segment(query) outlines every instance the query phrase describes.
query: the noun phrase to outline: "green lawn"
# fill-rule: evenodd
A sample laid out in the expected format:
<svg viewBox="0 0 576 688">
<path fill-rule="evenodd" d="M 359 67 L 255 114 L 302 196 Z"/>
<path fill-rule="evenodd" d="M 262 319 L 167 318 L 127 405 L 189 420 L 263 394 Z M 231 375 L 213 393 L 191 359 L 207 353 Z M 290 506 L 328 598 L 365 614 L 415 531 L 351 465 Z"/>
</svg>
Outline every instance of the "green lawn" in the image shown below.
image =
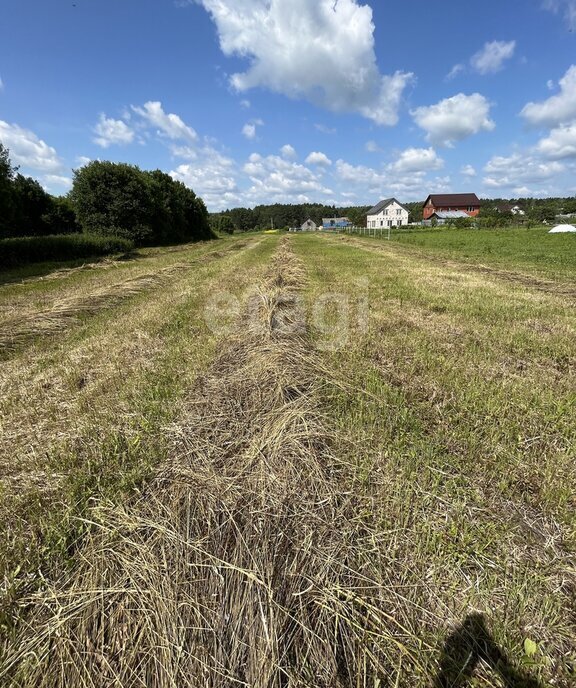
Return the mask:
<svg viewBox="0 0 576 688">
<path fill-rule="evenodd" d="M 565 278 L 576 277 L 576 234 L 548 234 L 549 228 L 479 229 L 426 228 L 412 230 L 392 231 L 391 240 L 406 246 L 424 249 L 428 252 L 456 259 L 463 259 L 470 262 L 485 262 L 503 267 L 534 271 L 547 276 Z"/>
</svg>

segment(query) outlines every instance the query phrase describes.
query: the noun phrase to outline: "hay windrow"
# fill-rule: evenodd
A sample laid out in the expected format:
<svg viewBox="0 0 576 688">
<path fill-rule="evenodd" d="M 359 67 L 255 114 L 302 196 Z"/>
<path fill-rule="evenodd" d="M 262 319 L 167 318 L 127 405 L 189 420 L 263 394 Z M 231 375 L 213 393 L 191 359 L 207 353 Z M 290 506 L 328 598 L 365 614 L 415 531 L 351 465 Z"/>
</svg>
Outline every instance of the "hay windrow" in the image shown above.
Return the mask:
<svg viewBox="0 0 576 688">
<path fill-rule="evenodd" d="M 0 326 L 0 357 L 6 357 L 33 338 L 52 335 L 61 332 L 78 323 L 83 316 L 92 315 L 106 308 L 112 308 L 141 293 L 160 287 L 181 274 L 193 269 L 196 264 L 219 258 L 225 255 L 227 251 L 240 250 L 246 247 L 246 242 L 237 242 L 223 250 L 212 251 L 199 258 L 171 265 L 151 273 L 124 280 L 97 290 L 87 295 L 66 298 L 56 302 L 48 309 L 4 319 Z M 83 265 L 70 271 L 86 269 Z M 114 263 L 105 263 L 105 269 Z"/>
<path fill-rule="evenodd" d="M 321 367 L 310 346 L 295 296 L 306 275 L 285 241 L 276 255 L 255 306 L 260 318 L 246 323 L 190 397 L 186 416 L 176 430 L 173 456 L 138 498 L 124 507 L 101 505 L 94 511 L 90 534 L 77 553 L 75 569 L 62 582 L 46 582 L 45 588 L 24 603 L 32 608 L 0 663 L 0 678 L 4 684 L 23 686 L 203 686 L 300 687 L 375 686 L 389 681 L 398 665 L 413 666 L 419 662 L 409 648 L 413 632 L 396 608 L 384 606 L 377 554 L 381 545 L 348 481 L 347 468 L 332 454 L 329 423 L 320 411 Z"/>
</svg>

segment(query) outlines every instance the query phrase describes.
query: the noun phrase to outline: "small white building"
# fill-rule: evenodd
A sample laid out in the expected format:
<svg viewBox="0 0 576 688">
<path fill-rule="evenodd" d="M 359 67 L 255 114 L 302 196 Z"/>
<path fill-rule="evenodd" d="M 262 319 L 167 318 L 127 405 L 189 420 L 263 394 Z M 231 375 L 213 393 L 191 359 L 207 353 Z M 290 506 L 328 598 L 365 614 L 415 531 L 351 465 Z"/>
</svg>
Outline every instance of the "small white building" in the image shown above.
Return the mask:
<svg viewBox="0 0 576 688">
<path fill-rule="evenodd" d="M 408 224 L 409 212 L 407 208 L 401 204 L 394 198 L 390 198 L 381 201 L 367 212 L 367 225 L 368 229 L 385 228 L 406 225 Z"/>
<path fill-rule="evenodd" d="M 300 227 L 301 231 L 317 231 L 317 226 L 316 224 L 313 220 L 309 219 L 303 223 Z"/>
</svg>

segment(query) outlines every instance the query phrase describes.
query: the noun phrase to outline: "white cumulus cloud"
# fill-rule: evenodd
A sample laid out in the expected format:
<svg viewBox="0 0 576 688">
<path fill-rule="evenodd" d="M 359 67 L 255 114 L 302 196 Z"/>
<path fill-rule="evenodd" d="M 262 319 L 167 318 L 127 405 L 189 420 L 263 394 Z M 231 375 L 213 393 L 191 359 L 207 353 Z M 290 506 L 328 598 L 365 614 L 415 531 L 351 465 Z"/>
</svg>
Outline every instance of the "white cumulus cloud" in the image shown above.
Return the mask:
<svg viewBox="0 0 576 688">
<path fill-rule="evenodd" d="M 332 162 L 328 156 L 322 152 L 311 152 L 305 160 L 306 164 L 313 164 L 321 166 L 327 166 L 325 167 L 331 166 Z"/>
<path fill-rule="evenodd" d="M 345 182 L 367 188 L 372 193 L 376 192 L 380 189 L 385 186 L 388 180 L 385 173 L 370 167 L 362 165 L 353 165 L 339 158 L 336 163 L 336 172 L 339 179 Z"/>
<path fill-rule="evenodd" d="M 483 131 L 490 131 L 495 128 L 495 124 L 490 118 L 490 104 L 486 98 L 478 93 L 467 95 L 461 93 L 449 98 L 445 99 L 434 105 L 416 108 L 411 113 L 417 125 L 427 132 L 427 140 L 434 144 L 451 147 L 456 142 Z"/>
<path fill-rule="evenodd" d="M 531 124 L 535 126 L 555 126 L 562 123 L 566 123 L 576 117 L 576 65 L 571 65 L 563 77 L 559 80 L 560 92 L 541 102 L 531 102 L 526 105 L 521 112 L 521 115 Z"/>
<path fill-rule="evenodd" d="M 292 98 L 303 98 L 333 111 L 357 112 L 381 125 L 393 125 L 397 123 L 403 91 L 413 78 L 413 74 L 398 71 L 391 75 L 382 75 L 377 65 L 374 47 L 374 26 L 371 7 L 353 0 L 212 0 L 198 0 L 211 15 L 217 27 L 221 49 L 228 56 L 235 55 L 250 61 L 247 71 L 232 75 L 231 83 L 239 92 L 261 86 Z"/>
<path fill-rule="evenodd" d="M 330 135 L 335 134 L 337 130 L 334 128 L 329 127 L 321 123 L 317 123 L 313 125 L 316 129 L 322 133 Z"/>
<path fill-rule="evenodd" d="M 576 122 L 569 125 L 563 125 L 551 130 L 548 136 L 540 140 L 537 145 L 537 151 L 547 158 L 552 159 L 576 158 Z"/>
<path fill-rule="evenodd" d="M 194 153 L 197 159 L 194 163 L 186 162 L 179 165 L 169 173 L 172 178 L 182 182 L 203 199 L 209 210 L 215 211 L 241 204 L 241 199 L 238 190 L 236 178 L 236 167 L 234 162 L 211 147 L 207 146 Z"/>
<path fill-rule="evenodd" d="M 111 145 L 123 145 L 132 143 L 135 136 L 134 132 L 123 120 L 116 120 L 112 118 L 107 118 L 103 112 L 100 116 L 98 124 L 93 128 L 96 135 L 94 142 L 105 149 Z"/>
<path fill-rule="evenodd" d="M 255 139 L 256 135 L 256 125 L 254 124 L 248 123 L 243 126 L 242 131 L 243 136 L 248 139 L 251 140 Z"/>
<path fill-rule="evenodd" d="M 245 124 L 242 129 L 242 134 L 249 140 L 253 140 L 256 138 L 257 130 L 257 126 L 263 126 L 264 122 L 258 118 L 257 120 L 253 120 Z"/>
<path fill-rule="evenodd" d="M 190 126 L 186 125 L 178 115 L 171 113 L 167 113 L 163 110 L 162 103 L 158 101 L 148 101 L 141 107 L 132 106 L 132 110 L 143 118 L 147 124 L 156 127 L 159 134 L 172 140 L 179 140 L 186 141 L 191 143 L 196 141 L 198 137 L 196 132 Z"/>
<path fill-rule="evenodd" d="M 529 153 L 515 153 L 510 156 L 494 156 L 486 165 L 484 170 L 487 175 L 483 180 L 484 186 L 491 189 L 496 189 L 505 187 L 514 189 L 531 185 L 553 179 L 564 172 L 566 168 L 562 163 L 555 161 L 543 161 Z"/>
<path fill-rule="evenodd" d="M 432 148 L 423 149 L 417 148 L 409 148 L 401 152 L 397 161 L 392 164 L 390 169 L 396 172 L 402 173 L 413 172 L 419 172 L 438 169 L 444 166 L 444 161 L 438 157 L 436 151 Z"/>
<path fill-rule="evenodd" d="M 55 187 L 57 187 L 59 191 L 65 191 L 69 190 L 72 186 L 72 178 L 64 175 L 48 174 L 43 177 L 44 182 L 43 186 L 45 186 L 49 192 Z"/>
<path fill-rule="evenodd" d="M 484 47 L 471 58 L 470 63 L 473 69 L 477 72 L 483 75 L 496 72 L 502 69 L 504 62 L 512 57 L 514 53 L 516 45 L 516 41 L 494 41 L 485 43 Z"/>
<path fill-rule="evenodd" d="M 289 144 L 285 144 L 280 150 L 282 156 L 287 159 L 292 160 L 296 159 L 297 155 L 296 151 L 293 146 Z"/>
<path fill-rule="evenodd" d="M 478 174 L 477 173 L 475 169 L 472 165 L 468 164 L 469 165 L 465 165 L 460 169 L 460 173 L 464 176 L 470 178 L 474 177 Z"/>
<path fill-rule="evenodd" d="M 324 186 L 319 175 L 306 166 L 276 155 L 264 157 L 254 152 L 242 169 L 249 177 L 252 183 L 251 187 L 246 193 L 247 200 L 251 203 L 286 202 L 307 202 L 315 198 L 332 194 L 332 190 Z"/>
<path fill-rule="evenodd" d="M 450 177 L 429 179 L 427 175 L 429 171 L 437 169 L 443 165 L 443 161 L 437 158 L 433 149 L 408 149 L 401 153 L 397 161 L 377 169 L 361 165 L 353 165 L 341 159 L 336 162 L 336 178 L 345 184 L 347 189 L 354 188 L 359 198 L 365 199 L 366 202 L 373 202 L 391 196 L 395 196 L 400 200 L 421 200 L 423 188 L 436 192 L 450 191 Z"/>
<path fill-rule="evenodd" d="M 57 172 L 62 168 L 62 164 L 54 148 L 47 144 L 31 131 L 23 128 L 16 124 L 10 124 L 0 119 L 0 142 L 9 149 L 11 162 L 37 171 L 48 172 Z"/>
<path fill-rule="evenodd" d="M 450 80 L 454 78 L 459 74 L 465 71 L 465 69 L 466 69 L 464 65 L 460 63 L 454 65 L 446 77 L 447 80 Z"/>
</svg>

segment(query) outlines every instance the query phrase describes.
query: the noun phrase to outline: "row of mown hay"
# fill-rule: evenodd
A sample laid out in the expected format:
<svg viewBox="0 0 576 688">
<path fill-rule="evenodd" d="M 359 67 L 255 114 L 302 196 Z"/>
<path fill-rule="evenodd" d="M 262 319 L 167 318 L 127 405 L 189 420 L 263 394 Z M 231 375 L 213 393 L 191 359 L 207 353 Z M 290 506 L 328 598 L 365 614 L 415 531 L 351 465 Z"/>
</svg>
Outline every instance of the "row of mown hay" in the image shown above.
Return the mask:
<svg viewBox="0 0 576 688">
<path fill-rule="evenodd" d="M 186 415 L 178 429 L 173 456 L 137 499 L 123 507 L 102 505 L 94 512 L 91 533 L 78 553 L 75 568 L 62 580 L 48 585 L 30 601 L 33 609 L 0 663 L 0 682 L 21 686 L 105 686 L 306 688 L 385 686 L 395 667 L 382 648 L 388 647 L 406 667 L 418 662 L 402 641 L 410 635 L 384 601 L 377 563 L 378 538 L 367 520 L 359 515 L 367 510 L 349 488 L 348 469 L 332 454 L 329 424 L 319 409 L 319 394 L 325 373 L 310 346 L 295 296 L 306 275 L 285 241 L 275 256 L 257 302 L 258 322 L 243 323 L 240 332 L 190 396 Z"/>
</svg>

